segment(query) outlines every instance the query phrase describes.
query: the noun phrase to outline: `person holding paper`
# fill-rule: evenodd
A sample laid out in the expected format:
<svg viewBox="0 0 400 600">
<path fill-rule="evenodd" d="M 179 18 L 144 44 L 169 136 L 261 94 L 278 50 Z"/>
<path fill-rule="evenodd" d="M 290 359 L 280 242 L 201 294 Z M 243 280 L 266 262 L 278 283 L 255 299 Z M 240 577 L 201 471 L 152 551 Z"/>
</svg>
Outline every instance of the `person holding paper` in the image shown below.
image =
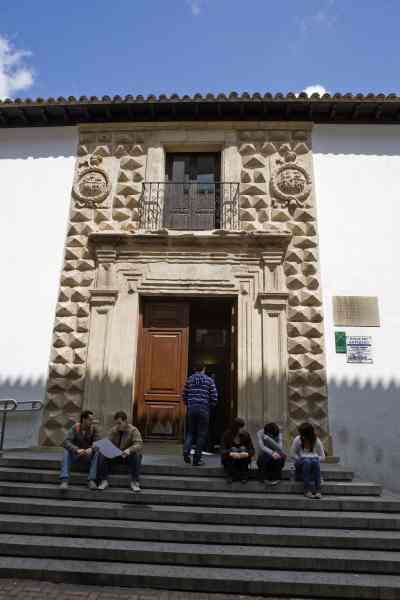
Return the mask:
<svg viewBox="0 0 400 600">
<path fill-rule="evenodd" d="M 114 416 L 114 425 L 110 432 L 108 439 L 120 452 L 115 452 L 113 458 L 107 458 L 101 451 L 101 447 L 99 447 L 98 460 L 98 476 L 101 481 L 97 489 L 103 490 L 108 487 L 108 475 L 111 462 L 118 462 L 126 465 L 129 470 L 131 478 L 130 486 L 133 492 L 140 492 L 140 487 L 139 483 L 140 467 L 142 458 L 141 451 L 143 447 L 142 437 L 140 431 L 134 426 L 128 423 L 127 413 L 119 410 Z M 110 456 L 110 449 L 106 449 L 106 453 Z"/>
<path fill-rule="evenodd" d="M 68 432 L 63 444 L 64 450 L 60 474 L 60 490 L 68 490 L 69 480 L 71 465 L 77 462 L 83 462 L 89 466 L 88 485 L 90 489 L 96 489 L 96 463 L 93 445 L 100 437 L 97 429 L 94 425 L 94 417 L 93 412 L 86 410 L 81 413 L 80 421 L 73 426 Z"/>
</svg>

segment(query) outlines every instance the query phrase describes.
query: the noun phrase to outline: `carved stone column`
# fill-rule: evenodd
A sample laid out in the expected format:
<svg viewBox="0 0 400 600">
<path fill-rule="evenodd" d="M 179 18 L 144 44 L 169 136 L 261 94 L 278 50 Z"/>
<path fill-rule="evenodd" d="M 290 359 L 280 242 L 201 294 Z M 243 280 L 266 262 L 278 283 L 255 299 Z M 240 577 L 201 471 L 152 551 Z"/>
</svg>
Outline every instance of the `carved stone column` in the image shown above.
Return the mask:
<svg viewBox="0 0 400 600">
<path fill-rule="evenodd" d="M 262 339 L 263 361 L 263 384 L 264 406 L 264 422 L 271 421 L 275 422 L 285 431 L 287 426 L 287 372 L 288 368 L 287 347 L 287 300 L 288 294 L 284 292 L 262 292 L 258 298 L 262 316 Z"/>
<path fill-rule="evenodd" d="M 108 413 L 106 403 L 106 392 L 109 381 L 108 365 L 109 363 L 110 339 L 114 306 L 118 296 L 118 290 L 111 286 L 115 283 L 114 266 L 116 251 L 111 247 L 104 246 L 96 248 L 97 268 L 96 288 L 91 290 L 89 302 L 91 307 L 90 326 L 90 334 L 88 348 L 84 408 L 94 411 L 99 420 L 101 425 L 104 425 L 105 418 Z"/>
<path fill-rule="evenodd" d="M 287 426 L 288 407 L 287 388 L 288 358 L 287 353 L 287 303 L 288 295 L 284 283 L 285 279 L 282 266 L 284 254 L 284 249 L 273 249 L 262 254 L 262 263 L 264 278 L 264 289 L 258 296 L 258 302 L 261 310 L 262 326 L 262 354 L 263 376 L 264 422 L 271 421 L 275 422 L 286 432 Z"/>
</svg>

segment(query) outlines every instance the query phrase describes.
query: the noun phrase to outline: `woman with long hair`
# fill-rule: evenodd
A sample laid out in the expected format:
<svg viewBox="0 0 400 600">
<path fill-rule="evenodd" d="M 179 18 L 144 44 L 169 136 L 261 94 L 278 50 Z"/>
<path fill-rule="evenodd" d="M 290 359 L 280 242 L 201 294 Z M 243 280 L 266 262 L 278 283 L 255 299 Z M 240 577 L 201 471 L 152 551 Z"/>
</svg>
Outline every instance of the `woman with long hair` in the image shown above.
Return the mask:
<svg viewBox="0 0 400 600">
<path fill-rule="evenodd" d="M 325 452 L 322 443 L 316 434 L 313 426 L 309 423 L 302 423 L 298 429 L 299 434 L 293 441 L 291 449 L 291 457 L 294 461 L 297 481 L 303 481 L 304 487 L 304 495 L 308 498 L 321 499 L 321 486 L 320 463 L 325 460 Z"/>
<path fill-rule="evenodd" d="M 239 480 L 243 483 L 248 482 L 248 468 L 255 454 L 254 449 L 250 435 L 245 429 L 245 424 L 244 420 L 240 418 L 235 418 L 229 428 L 224 434 L 222 439 L 221 456 L 221 462 L 227 474 L 227 479 L 229 483 Z"/>
<path fill-rule="evenodd" d="M 271 422 L 264 425 L 264 428 L 257 432 L 258 451 L 259 451 L 257 463 L 260 474 L 260 480 L 263 481 L 267 480 L 271 485 L 276 485 L 282 480 L 282 470 L 286 460 L 286 456 L 283 450 L 283 438 L 278 426 L 276 423 Z"/>
</svg>

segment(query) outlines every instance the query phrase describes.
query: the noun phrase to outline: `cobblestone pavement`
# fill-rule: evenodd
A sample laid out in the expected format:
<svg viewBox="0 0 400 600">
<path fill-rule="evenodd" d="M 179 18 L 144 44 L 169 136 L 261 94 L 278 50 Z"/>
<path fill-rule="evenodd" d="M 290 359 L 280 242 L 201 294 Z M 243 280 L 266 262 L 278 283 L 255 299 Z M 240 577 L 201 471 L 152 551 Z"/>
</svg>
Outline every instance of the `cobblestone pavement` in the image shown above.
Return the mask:
<svg viewBox="0 0 400 600">
<path fill-rule="evenodd" d="M 260 597 L 252 596 L 198 593 L 165 591 L 156 590 L 94 586 L 86 586 L 70 584 L 28 580 L 10 579 L 0 579 L 0 600 L 117 600 L 267 600 Z M 288 598 L 285 600 L 302 600 L 299 598 Z M 279 600 L 270 597 L 268 600 Z"/>
</svg>

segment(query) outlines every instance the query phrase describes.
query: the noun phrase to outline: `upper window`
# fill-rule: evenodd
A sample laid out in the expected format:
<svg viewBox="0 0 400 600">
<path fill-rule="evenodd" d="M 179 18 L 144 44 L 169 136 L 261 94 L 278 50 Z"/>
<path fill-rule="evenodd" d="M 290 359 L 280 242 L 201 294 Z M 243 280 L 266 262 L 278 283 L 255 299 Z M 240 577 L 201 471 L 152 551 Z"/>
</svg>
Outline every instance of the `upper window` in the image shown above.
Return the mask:
<svg viewBox="0 0 400 600">
<path fill-rule="evenodd" d="M 180 230 L 211 230 L 221 227 L 221 192 L 220 173 L 221 155 L 217 153 L 171 153 L 166 156 L 166 178 L 163 217 L 163 224 L 165 228 Z"/>
</svg>

